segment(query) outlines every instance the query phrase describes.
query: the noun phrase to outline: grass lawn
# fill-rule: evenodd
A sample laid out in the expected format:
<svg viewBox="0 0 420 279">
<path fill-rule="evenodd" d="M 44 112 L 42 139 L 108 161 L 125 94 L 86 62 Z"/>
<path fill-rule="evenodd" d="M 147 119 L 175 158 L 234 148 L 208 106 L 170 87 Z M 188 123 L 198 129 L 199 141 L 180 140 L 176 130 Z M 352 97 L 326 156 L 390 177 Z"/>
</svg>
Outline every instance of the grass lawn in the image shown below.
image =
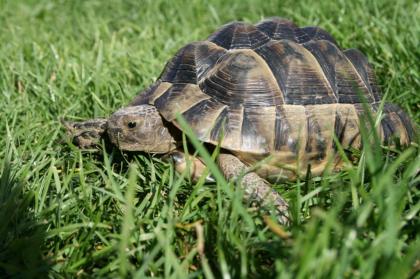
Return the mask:
<svg viewBox="0 0 420 279">
<path fill-rule="evenodd" d="M 376 71 L 383 96 L 402 107 L 418 125 L 420 121 L 420 19 L 420 5 L 417 1 L 382 0 L 350 1 L 225 1 L 186 1 L 130 0 L 98 1 L 0 0 L 0 278 L 73 278 L 156 278 L 268 278 L 419 278 L 420 274 L 420 163 L 418 147 L 393 151 L 369 144 L 357 155 L 359 162 L 347 171 L 273 186 L 290 201 L 293 224 L 289 227 L 280 227 L 270 219 L 263 219 L 259 213 L 242 204 L 238 187 L 222 182 L 213 184 L 193 183 L 176 174 L 171 166 L 150 155 L 122 154 L 118 151 L 82 152 L 67 142 L 58 118 L 79 120 L 108 115 L 129 102 L 139 90 L 148 86 L 158 77 L 166 61 L 185 43 L 204 39 L 219 26 L 231 20 L 254 22 L 269 16 L 282 16 L 293 20 L 300 25 L 319 25 L 332 33 L 343 48 L 358 48 L 368 56 Z"/>
</svg>

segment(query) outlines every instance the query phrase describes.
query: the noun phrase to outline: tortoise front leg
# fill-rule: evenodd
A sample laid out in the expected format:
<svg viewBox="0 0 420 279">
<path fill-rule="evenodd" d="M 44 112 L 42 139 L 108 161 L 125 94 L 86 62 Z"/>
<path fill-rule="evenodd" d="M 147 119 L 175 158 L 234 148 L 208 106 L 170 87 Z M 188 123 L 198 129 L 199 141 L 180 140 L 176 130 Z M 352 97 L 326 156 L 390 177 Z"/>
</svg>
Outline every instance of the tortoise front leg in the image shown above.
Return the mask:
<svg viewBox="0 0 420 279">
<path fill-rule="evenodd" d="M 245 173 L 242 179 L 241 184 L 244 191 L 244 199 L 251 201 L 256 201 L 263 209 L 269 209 L 273 207 L 276 209 L 276 213 L 279 217 L 278 219 L 281 224 L 289 224 L 288 206 L 287 202 L 281 197 L 279 193 L 272 189 L 271 185 L 254 172 L 247 172 L 247 166 L 235 156 L 230 154 L 220 154 L 218 161 L 219 166 L 224 175 L 228 180 L 232 179 L 236 179 Z"/>
<path fill-rule="evenodd" d="M 96 146 L 100 144 L 101 139 L 104 137 L 106 130 L 107 123 L 107 119 L 101 118 L 91 119 L 86 121 L 80 122 L 70 122 L 62 120 L 61 121 L 67 131 L 68 136 L 70 136 L 72 140 L 73 144 L 74 144 L 83 149 L 87 148 L 91 148 Z"/>
<path fill-rule="evenodd" d="M 188 159 L 185 153 L 177 150 L 164 156 L 164 159 L 170 159 L 173 163 L 177 172 L 181 174 L 187 171 L 191 179 L 195 182 L 199 180 L 204 173 L 206 166 L 199 158 L 189 155 Z M 207 182 L 214 182 L 214 180 L 209 173 L 207 174 L 205 180 Z"/>
</svg>

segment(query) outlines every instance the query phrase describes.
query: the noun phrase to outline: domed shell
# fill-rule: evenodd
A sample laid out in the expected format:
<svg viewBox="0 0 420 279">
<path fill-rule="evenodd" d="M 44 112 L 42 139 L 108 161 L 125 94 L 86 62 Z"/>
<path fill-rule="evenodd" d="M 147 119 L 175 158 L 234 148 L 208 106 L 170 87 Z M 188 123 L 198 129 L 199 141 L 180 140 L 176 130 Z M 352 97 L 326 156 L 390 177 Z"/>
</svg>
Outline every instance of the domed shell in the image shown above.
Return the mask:
<svg viewBox="0 0 420 279">
<path fill-rule="evenodd" d="M 285 158 L 289 151 L 295 159 L 302 153 L 325 157 L 328 149 L 333 145 L 332 131 L 337 135 L 344 134 L 340 140 L 351 144 L 358 141 L 357 121 L 362 101 L 361 96 L 368 102 L 373 104 L 380 101 L 374 76 L 365 56 L 359 51 L 352 49 L 342 51 L 329 33 L 317 27 L 298 27 L 290 21 L 279 18 L 272 18 L 253 25 L 242 22 L 233 22 L 223 26 L 204 41 L 191 43 L 182 48 L 167 64 L 158 81 L 143 94 L 133 101 L 132 105 L 147 103 L 154 105 L 165 119 L 177 125 L 176 118 L 178 113 L 184 117 L 200 140 L 215 144 L 220 141 L 222 147 L 233 151 L 260 154 L 283 151 Z"/>
</svg>

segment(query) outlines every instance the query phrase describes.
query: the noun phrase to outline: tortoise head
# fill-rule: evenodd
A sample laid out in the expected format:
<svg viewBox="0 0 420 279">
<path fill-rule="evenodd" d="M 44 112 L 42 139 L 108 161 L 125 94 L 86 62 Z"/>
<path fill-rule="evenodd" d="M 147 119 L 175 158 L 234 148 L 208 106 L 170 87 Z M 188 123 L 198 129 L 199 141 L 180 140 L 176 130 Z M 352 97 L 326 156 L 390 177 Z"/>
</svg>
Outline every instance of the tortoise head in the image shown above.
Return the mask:
<svg viewBox="0 0 420 279">
<path fill-rule="evenodd" d="M 137 106 L 126 107 L 119 110 L 112 114 L 108 120 L 107 127 L 107 134 L 112 143 L 122 150 L 133 151 L 141 151 L 153 153 L 166 153 L 175 149 L 175 141 L 168 129 L 164 124 L 162 118 L 156 108 L 150 105 L 141 105 Z"/>
</svg>

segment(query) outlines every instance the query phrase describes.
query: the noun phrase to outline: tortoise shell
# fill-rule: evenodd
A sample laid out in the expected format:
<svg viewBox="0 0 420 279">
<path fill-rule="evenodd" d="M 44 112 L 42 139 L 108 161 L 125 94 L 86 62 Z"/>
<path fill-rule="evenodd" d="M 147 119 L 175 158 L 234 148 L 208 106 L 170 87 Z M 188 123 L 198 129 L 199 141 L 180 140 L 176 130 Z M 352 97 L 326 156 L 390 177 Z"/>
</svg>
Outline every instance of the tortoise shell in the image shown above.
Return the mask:
<svg viewBox="0 0 420 279">
<path fill-rule="evenodd" d="M 359 119 L 362 112 L 362 102 L 368 102 L 374 111 L 380 102 L 379 91 L 373 72 L 365 56 L 356 49 L 341 50 L 332 36 L 323 29 L 316 27 L 298 27 L 290 21 L 279 18 L 271 18 L 254 25 L 242 22 L 233 22 L 223 26 L 204 41 L 190 43 L 178 51 L 174 58 L 168 62 L 159 79 L 145 92 L 137 97 L 130 105 L 137 105 L 147 103 L 155 106 L 165 119 L 177 125 L 176 114 L 181 113 L 201 141 L 215 144 L 220 142 L 221 147 L 232 151 L 247 162 L 262 155 L 273 154 L 277 161 L 287 164 L 301 160 L 305 162 L 315 161 L 320 166 L 334 149 L 333 138 L 334 133 L 343 146 L 360 147 Z M 409 142 L 413 132 L 408 118 L 397 108 L 385 106 L 390 112 L 379 127 L 379 132 L 384 139 L 387 135 L 398 133 L 403 144 Z"/>
</svg>

